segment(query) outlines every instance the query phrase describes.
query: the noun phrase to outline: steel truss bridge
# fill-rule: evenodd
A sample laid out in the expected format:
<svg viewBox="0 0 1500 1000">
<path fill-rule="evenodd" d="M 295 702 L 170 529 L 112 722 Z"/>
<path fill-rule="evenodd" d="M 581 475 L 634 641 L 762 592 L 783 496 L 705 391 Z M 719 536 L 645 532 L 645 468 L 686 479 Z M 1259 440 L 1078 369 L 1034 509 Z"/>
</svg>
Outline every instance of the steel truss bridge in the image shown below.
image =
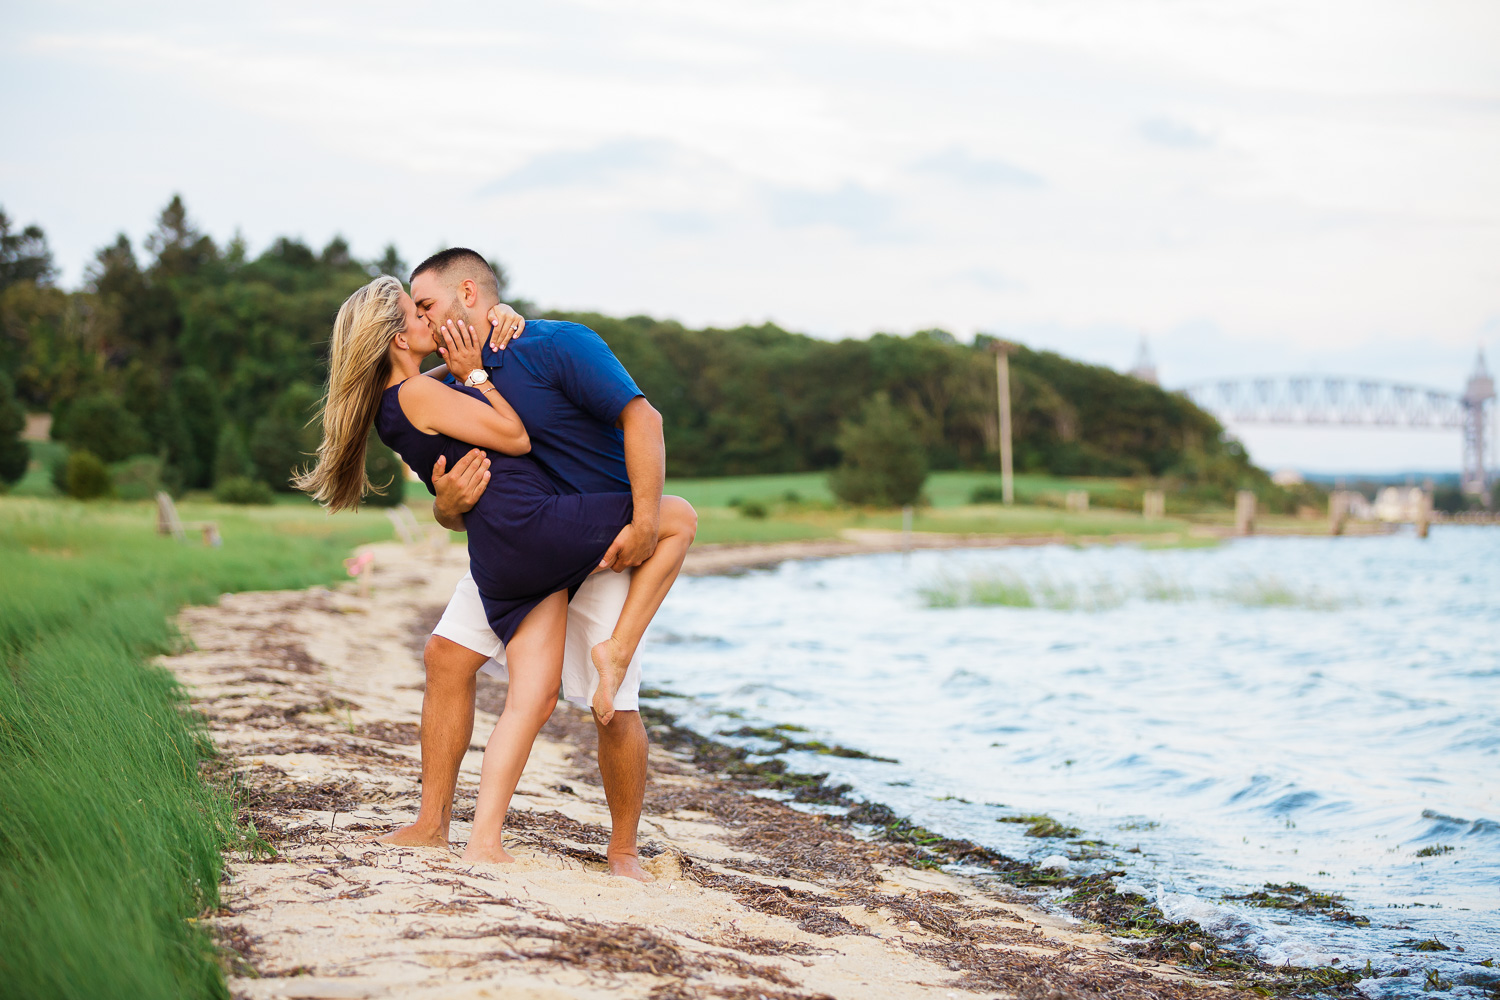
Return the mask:
<svg viewBox="0 0 1500 1000">
<path fill-rule="evenodd" d="M 1246 424 L 1444 430 L 1458 430 L 1462 433 L 1464 458 L 1461 480 L 1463 491 L 1488 496 L 1492 483 L 1491 401 L 1495 399 L 1494 384 L 1481 355 L 1464 391 L 1459 393 L 1388 381 L 1358 378 L 1302 375 L 1237 377 L 1197 383 L 1178 389 L 1200 407 L 1236 424 Z"/>
</svg>

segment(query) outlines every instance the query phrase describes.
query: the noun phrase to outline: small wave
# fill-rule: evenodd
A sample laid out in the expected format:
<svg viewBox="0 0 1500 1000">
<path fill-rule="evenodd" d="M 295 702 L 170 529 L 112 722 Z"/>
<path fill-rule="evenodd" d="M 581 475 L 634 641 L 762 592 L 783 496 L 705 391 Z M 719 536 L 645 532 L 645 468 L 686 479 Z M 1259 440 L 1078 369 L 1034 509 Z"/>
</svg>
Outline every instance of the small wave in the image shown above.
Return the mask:
<svg viewBox="0 0 1500 1000">
<path fill-rule="evenodd" d="M 1215 937 L 1271 965 L 1313 968 L 1348 962 L 1351 956 L 1327 951 L 1316 944 L 1276 926 L 1260 915 L 1200 898 L 1189 893 L 1174 893 L 1158 887 L 1157 905 L 1167 919 L 1173 922 L 1193 922 Z"/>
</svg>

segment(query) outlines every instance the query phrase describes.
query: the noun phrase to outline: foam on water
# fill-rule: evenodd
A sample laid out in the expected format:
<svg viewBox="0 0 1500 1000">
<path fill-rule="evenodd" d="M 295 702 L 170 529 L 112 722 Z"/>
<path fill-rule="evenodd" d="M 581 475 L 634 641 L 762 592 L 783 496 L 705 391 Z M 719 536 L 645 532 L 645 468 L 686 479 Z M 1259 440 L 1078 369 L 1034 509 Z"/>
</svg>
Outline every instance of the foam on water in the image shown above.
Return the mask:
<svg viewBox="0 0 1500 1000">
<path fill-rule="evenodd" d="M 1021 549 L 922 553 L 797 563 L 742 577 L 683 579 L 664 608 L 648 651 L 649 682 L 691 697 L 668 705 L 703 732 L 784 723 L 804 726 L 812 737 L 900 760 L 894 764 L 792 753 L 791 766 L 825 772 L 930 827 L 1036 861 L 1075 847 L 1025 836 L 1025 825 L 996 822 L 1002 816 L 1044 812 L 1114 845 L 1117 863 L 1162 906 L 1271 963 L 1411 970 L 1413 976 L 1365 981 L 1371 996 L 1421 992 L 1421 970 L 1487 977 L 1477 962 L 1500 954 L 1500 530 L 1440 526 L 1426 544 L 1414 538 L 1252 540 L 1209 550 Z M 1296 912 L 1253 908 L 1229 899 L 1271 882 L 1342 893 L 1368 929 Z M 1417 952 L 1413 944 L 1432 937 L 1463 952 Z M 1454 850 L 1419 857 L 1421 847 Z"/>
</svg>

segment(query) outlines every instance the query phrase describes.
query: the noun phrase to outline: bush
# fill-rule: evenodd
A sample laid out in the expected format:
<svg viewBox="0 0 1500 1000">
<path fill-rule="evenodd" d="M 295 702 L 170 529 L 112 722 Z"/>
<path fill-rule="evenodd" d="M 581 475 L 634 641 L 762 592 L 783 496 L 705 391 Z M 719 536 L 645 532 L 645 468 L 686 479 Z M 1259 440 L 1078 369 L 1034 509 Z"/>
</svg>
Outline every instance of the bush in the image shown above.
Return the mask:
<svg viewBox="0 0 1500 1000">
<path fill-rule="evenodd" d="M 214 497 L 219 502 L 229 504 L 252 505 L 267 505 L 273 503 L 273 495 L 269 486 L 263 482 L 244 476 L 230 476 L 219 481 L 214 488 Z"/>
<path fill-rule="evenodd" d="M 65 491 L 72 498 L 84 500 L 108 497 L 112 494 L 112 483 L 108 469 L 100 458 L 87 450 L 73 450 L 66 460 L 64 479 Z"/>
<path fill-rule="evenodd" d="M 767 517 L 768 513 L 767 508 L 761 502 L 752 500 L 744 502 L 740 505 L 740 512 L 743 516 L 754 519 L 763 519 Z"/>
<path fill-rule="evenodd" d="M 15 396 L 12 382 L 4 372 L 0 372 L 0 483 L 14 484 L 24 476 L 30 461 L 30 450 L 21 436 L 25 426 L 25 410 Z"/>
<path fill-rule="evenodd" d="M 843 422 L 837 439 L 843 460 L 830 476 L 830 487 L 836 496 L 848 503 L 881 507 L 903 506 L 917 502 L 928 471 L 926 453 L 914 420 L 908 412 L 894 406 L 886 393 L 877 393 L 865 403 L 857 420 Z"/>
<path fill-rule="evenodd" d="M 971 493 L 969 500 L 970 504 L 999 504 L 1004 502 L 1004 491 L 1001 485 L 988 483 L 977 486 Z"/>
<path fill-rule="evenodd" d="M 110 466 L 110 474 L 116 497 L 123 500 L 138 500 L 153 499 L 164 487 L 164 463 L 161 458 L 153 456 L 138 456 Z"/>
</svg>

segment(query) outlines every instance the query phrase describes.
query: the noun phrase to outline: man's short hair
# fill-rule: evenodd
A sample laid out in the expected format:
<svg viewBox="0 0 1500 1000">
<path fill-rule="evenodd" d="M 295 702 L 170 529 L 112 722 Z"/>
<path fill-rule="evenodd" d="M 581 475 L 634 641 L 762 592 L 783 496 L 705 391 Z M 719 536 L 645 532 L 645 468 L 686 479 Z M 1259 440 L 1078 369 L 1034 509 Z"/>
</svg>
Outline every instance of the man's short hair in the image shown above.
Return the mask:
<svg viewBox="0 0 1500 1000">
<path fill-rule="evenodd" d="M 498 299 L 500 295 L 499 280 L 494 270 L 483 256 L 470 248 L 454 247 L 437 252 L 416 266 L 411 275 L 412 281 L 425 272 L 432 271 L 444 278 L 453 278 L 459 281 L 466 279 L 474 280 L 479 287 L 486 288 Z"/>
</svg>

